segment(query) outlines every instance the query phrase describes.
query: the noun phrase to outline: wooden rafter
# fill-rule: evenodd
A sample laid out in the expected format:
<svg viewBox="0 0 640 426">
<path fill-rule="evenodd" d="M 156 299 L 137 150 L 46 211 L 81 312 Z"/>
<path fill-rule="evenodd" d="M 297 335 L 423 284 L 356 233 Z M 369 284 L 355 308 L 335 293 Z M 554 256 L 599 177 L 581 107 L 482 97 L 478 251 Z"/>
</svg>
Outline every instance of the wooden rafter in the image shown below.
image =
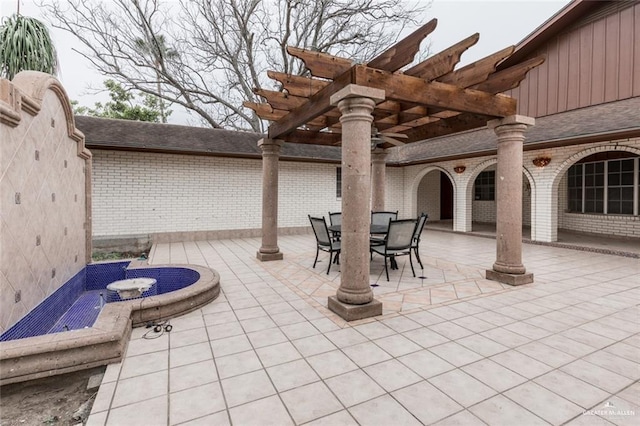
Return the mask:
<svg viewBox="0 0 640 426">
<path fill-rule="evenodd" d="M 437 54 L 429 58 L 404 72 L 404 74 L 422 78 L 426 80 L 432 80 L 452 72 L 460 60 L 461 56 L 467 49 L 476 44 L 479 39 L 479 33 L 476 33 Z"/>
<path fill-rule="evenodd" d="M 313 76 L 332 79 L 342 74 L 351 68 L 353 64 L 350 60 L 315 51 L 307 50 L 289 46 L 287 50 L 288 53 L 302 60 Z"/>
<path fill-rule="evenodd" d="M 451 73 L 445 75 L 437 79 L 439 82 L 447 83 L 466 88 L 485 81 L 491 73 L 495 72 L 498 63 L 513 53 L 515 46 L 510 46 L 464 67 Z"/>
<path fill-rule="evenodd" d="M 530 70 L 540 65 L 546 60 L 541 56 L 539 57 L 533 58 L 493 74 L 488 77 L 487 80 L 474 86 L 475 89 L 484 91 L 490 93 L 500 93 L 517 87 Z"/>
<path fill-rule="evenodd" d="M 323 88 L 327 86 L 330 82 L 325 80 L 321 80 L 299 76 L 273 71 L 268 71 L 267 74 L 270 78 L 280 82 L 284 90 L 286 90 L 290 95 L 305 97 L 309 97 L 316 93 Z"/>
<path fill-rule="evenodd" d="M 419 49 L 422 40 L 437 28 L 437 19 L 433 19 L 372 60 L 367 65 L 370 67 L 390 72 L 394 72 L 400 69 L 406 65 L 412 62 Z"/>
</svg>

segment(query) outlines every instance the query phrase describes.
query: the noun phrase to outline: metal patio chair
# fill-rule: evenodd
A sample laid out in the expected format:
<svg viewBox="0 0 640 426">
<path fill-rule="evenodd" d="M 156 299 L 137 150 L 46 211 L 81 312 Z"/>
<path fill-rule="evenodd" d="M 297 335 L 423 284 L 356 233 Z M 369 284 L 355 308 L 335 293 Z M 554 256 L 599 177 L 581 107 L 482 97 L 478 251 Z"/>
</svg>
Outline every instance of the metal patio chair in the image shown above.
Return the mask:
<svg viewBox="0 0 640 426">
<path fill-rule="evenodd" d="M 370 248 L 371 252 L 384 256 L 385 260 L 385 269 L 387 280 L 389 282 L 388 263 L 387 258 L 394 258 L 398 256 L 409 255 L 412 272 L 414 277 L 416 276 L 412 261 L 411 254 L 413 238 L 418 219 L 405 219 L 403 220 L 390 220 L 389 225 L 388 232 L 383 245 L 372 245 Z"/>
<path fill-rule="evenodd" d="M 421 237 L 422 232 L 429 216 L 425 213 L 421 213 L 418 220 L 413 237 L 412 243 L 411 247 L 414 251 L 416 258 L 420 265 L 422 270 L 424 268 L 419 255 L 419 245 Z"/>
<path fill-rule="evenodd" d="M 328 252 L 331 255 L 328 263 L 327 275 L 329 274 L 333 258 L 333 253 L 336 253 L 336 257 L 338 260 L 341 248 L 340 241 L 334 241 L 331 237 L 324 217 L 320 218 L 309 216 L 308 216 L 315 235 L 317 243 L 316 249 L 316 254 L 313 266 L 315 268 L 320 250 Z"/>
<path fill-rule="evenodd" d="M 341 212 L 329 212 L 329 218 L 331 227 L 332 226 L 341 225 Z M 336 241 L 340 241 L 340 231 L 331 231 L 334 240 Z"/>
</svg>

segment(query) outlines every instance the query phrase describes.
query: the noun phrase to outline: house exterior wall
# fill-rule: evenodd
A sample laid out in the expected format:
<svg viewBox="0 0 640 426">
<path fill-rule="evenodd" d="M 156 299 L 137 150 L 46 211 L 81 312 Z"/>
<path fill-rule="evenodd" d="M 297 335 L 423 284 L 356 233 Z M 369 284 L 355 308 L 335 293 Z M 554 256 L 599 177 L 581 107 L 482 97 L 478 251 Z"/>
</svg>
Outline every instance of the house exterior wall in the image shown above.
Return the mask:
<svg viewBox="0 0 640 426">
<path fill-rule="evenodd" d="M 424 212 L 428 215 L 430 221 L 438 221 L 441 217 L 440 206 L 441 196 L 440 191 L 441 179 L 441 175 L 439 171 L 432 171 L 425 175 L 418 187 L 418 203 L 417 212 L 418 214 Z"/>
<path fill-rule="evenodd" d="M 530 71 L 519 87 L 505 93 L 518 99 L 518 114 L 538 117 L 617 100 L 640 96 L 640 23 L 640 2 L 608 2 L 606 5 L 581 20 L 553 39 L 530 57 L 544 56 L 546 60 L 542 65 Z"/>
</svg>

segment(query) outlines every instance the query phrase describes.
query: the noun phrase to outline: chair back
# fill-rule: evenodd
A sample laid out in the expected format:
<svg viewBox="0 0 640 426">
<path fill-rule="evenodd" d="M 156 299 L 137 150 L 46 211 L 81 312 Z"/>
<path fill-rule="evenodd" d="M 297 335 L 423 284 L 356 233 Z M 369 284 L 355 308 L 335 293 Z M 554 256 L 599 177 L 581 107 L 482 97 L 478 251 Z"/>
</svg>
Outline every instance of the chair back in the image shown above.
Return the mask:
<svg viewBox="0 0 640 426">
<path fill-rule="evenodd" d="M 413 237 L 413 238 L 417 243 L 418 241 L 419 243 L 421 234 L 428 218 L 428 214 L 422 213 L 421 214 L 418 219 L 418 220 Z"/>
<path fill-rule="evenodd" d="M 372 212 L 371 217 L 371 225 L 388 225 L 389 220 L 397 220 L 398 211 L 393 212 L 391 211 L 381 211 L 377 212 Z"/>
<path fill-rule="evenodd" d="M 330 223 L 332 226 L 337 225 L 341 225 L 341 212 L 329 212 L 329 215 Z"/>
<path fill-rule="evenodd" d="M 315 235 L 317 241 L 319 245 L 324 246 L 331 246 L 331 240 L 327 226 L 325 218 L 323 216 L 322 218 L 312 217 L 309 214 L 309 219 Z"/>
<path fill-rule="evenodd" d="M 389 220 L 389 227 L 386 240 L 386 246 L 387 250 L 401 250 L 410 248 L 412 244 L 414 232 L 416 227 L 417 219 L 405 219 L 401 220 Z"/>
</svg>

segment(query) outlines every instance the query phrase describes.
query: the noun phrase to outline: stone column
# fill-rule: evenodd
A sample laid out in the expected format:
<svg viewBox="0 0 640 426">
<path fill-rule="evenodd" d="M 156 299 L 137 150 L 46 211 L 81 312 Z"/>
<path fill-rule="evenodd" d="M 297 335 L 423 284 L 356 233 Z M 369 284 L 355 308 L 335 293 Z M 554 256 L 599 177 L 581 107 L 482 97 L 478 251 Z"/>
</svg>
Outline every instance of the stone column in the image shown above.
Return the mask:
<svg viewBox="0 0 640 426">
<path fill-rule="evenodd" d="M 372 201 L 371 210 L 376 211 L 385 211 L 385 197 L 386 175 L 386 159 L 388 154 L 386 150 L 377 147 L 371 154 L 372 162 Z"/>
<path fill-rule="evenodd" d="M 384 99 L 384 91 L 355 85 L 349 85 L 331 96 L 331 103 L 338 106 L 341 112 L 342 134 L 342 218 L 341 241 L 341 283 L 336 295 L 328 298 L 328 308 L 347 321 L 365 318 L 382 314 L 382 303 L 374 299 L 370 284 L 370 253 L 369 255 L 371 192 L 371 126 L 373 118 L 371 114 L 376 102 Z"/>
<path fill-rule="evenodd" d="M 283 259 L 283 255 L 279 250 L 277 243 L 277 226 L 278 204 L 278 162 L 280 149 L 283 144 L 282 140 L 262 139 L 257 143 L 262 151 L 262 158 L 263 174 L 262 181 L 263 185 L 262 192 L 262 244 L 257 254 L 257 258 L 262 261 L 279 260 Z"/>
<path fill-rule="evenodd" d="M 496 229 L 497 257 L 492 270 L 486 270 L 487 279 L 493 280 L 512 285 L 519 285 L 533 282 L 533 274 L 527 273 L 522 261 L 522 191 L 523 143 L 525 138 L 524 134 L 528 127 L 534 125 L 535 120 L 530 117 L 515 115 L 502 119 L 489 121 L 488 127 L 493 128 L 498 137 L 497 148 L 496 193 L 497 198 Z"/>
</svg>

